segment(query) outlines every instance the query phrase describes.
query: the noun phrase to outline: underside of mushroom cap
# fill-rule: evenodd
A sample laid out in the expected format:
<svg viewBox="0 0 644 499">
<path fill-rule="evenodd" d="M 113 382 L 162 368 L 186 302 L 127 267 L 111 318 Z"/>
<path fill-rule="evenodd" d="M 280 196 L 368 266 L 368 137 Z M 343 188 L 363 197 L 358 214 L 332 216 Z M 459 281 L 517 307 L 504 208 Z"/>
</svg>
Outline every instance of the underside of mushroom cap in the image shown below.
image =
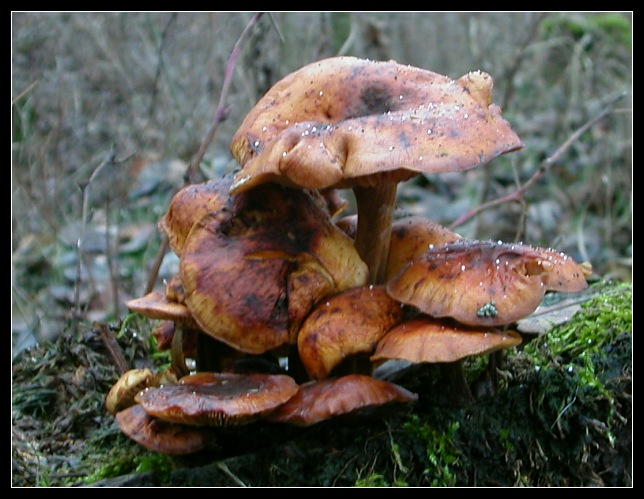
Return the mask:
<svg viewBox="0 0 644 499">
<path fill-rule="evenodd" d="M 164 421 L 194 426 L 221 426 L 246 424 L 271 412 L 294 396 L 299 388 L 296 382 L 288 375 L 219 373 L 201 372 L 183 377 L 178 383 L 155 388 L 145 389 L 136 396 L 136 400 L 149 415 Z"/>
<path fill-rule="evenodd" d="M 212 429 L 194 427 L 170 423 L 156 419 L 145 412 L 141 405 L 137 404 L 117 413 L 115 417 L 116 423 L 124 434 L 141 445 L 154 452 L 172 455 L 184 455 L 197 452 L 205 448 L 215 438 Z"/>
<path fill-rule="evenodd" d="M 335 378 L 330 378 L 308 382 L 300 386 L 298 393 L 287 402 L 267 416 L 267 420 L 274 422 L 287 423 L 299 426 L 310 426 L 332 418 L 349 414 L 381 409 L 387 405 L 397 403 L 408 403 L 416 401 L 418 396 L 402 387 L 386 381 L 373 378 L 365 375 L 353 374 Z"/>
<path fill-rule="evenodd" d="M 422 317 L 405 322 L 391 329 L 378 343 L 374 353 L 371 357 L 372 361 L 392 360 L 394 359 L 408 361 L 414 363 L 442 363 L 453 362 L 469 356 L 487 354 L 497 350 L 519 345 L 522 341 L 521 335 L 513 331 L 502 331 L 487 327 L 469 327 L 450 320 Z"/>
<path fill-rule="evenodd" d="M 243 167 L 235 176 L 230 192 L 241 192 L 261 183 L 271 181 L 307 188 L 370 186 L 376 181 L 372 175 L 389 177 L 395 181 L 407 180 L 419 172 L 442 172 L 472 168 L 498 155 L 521 148 L 523 144 L 501 115 L 500 109 L 491 103 L 492 78 L 484 72 L 471 72 L 457 80 L 426 70 L 390 61 L 380 62 L 352 57 L 335 57 L 310 64 L 287 76 L 272 87 L 248 114 L 231 141 L 231 152 Z"/>
</svg>

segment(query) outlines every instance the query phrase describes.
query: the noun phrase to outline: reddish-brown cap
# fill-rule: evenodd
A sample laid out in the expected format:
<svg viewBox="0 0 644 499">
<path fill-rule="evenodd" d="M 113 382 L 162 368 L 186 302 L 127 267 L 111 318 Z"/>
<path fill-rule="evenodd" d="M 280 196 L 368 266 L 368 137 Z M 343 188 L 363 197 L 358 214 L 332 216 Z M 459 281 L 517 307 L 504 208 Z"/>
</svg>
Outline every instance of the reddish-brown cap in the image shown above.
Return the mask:
<svg viewBox="0 0 644 499">
<path fill-rule="evenodd" d="M 374 353 L 371 357 L 371 361 L 391 360 L 395 359 L 408 361 L 414 363 L 428 363 L 451 362 L 473 355 L 482 355 L 501 349 L 519 345 L 522 340 L 520 335 L 513 331 L 500 331 L 496 329 L 485 327 L 470 327 L 462 325 L 450 320 L 423 317 L 405 322 L 395 327 L 386 334 L 378 343 Z"/>
<path fill-rule="evenodd" d="M 181 455 L 190 454 L 202 450 L 215 438 L 211 428 L 198 428 L 165 422 L 152 417 L 138 404 L 117 413 L 115 417 L 118 426 L 124 434 L 141 445 L 154 452 L 173 455 Z"/>
<path fill-rule="evenodd" d="M 195 426 L 220 426 L 246 424 L 271 412 L 294 396 L 298 390 L 298 385 L 292 378 L 286 375 L 217 373 L 201 372 L 183 377 L 178 383 L 155 388 L 149 388 L 137 393 L 136 400 L 148 414 L 164 421 Z"/>
<path fill-rule="evenodd" d="M 390 297 L 383 286 L 366 286 L 349 290 L 322 301 L 309 315 L 302 324 L 298 336 L 298 350 L 301 361 L 310 377 L 316 379 L 324 378 L 347 357 L 363 353 L 368 354 L 372 353 L 378 340 L 390 329 L 402 320 L 403 314 L 401 304 Z"/>
<path fill-rule="evenodd" d="M 484 72 L 471 72 L 457 80 L 426 70 L 390 61 L 381 62 L 351 57 L 334 57 L 310 64 L 292 73 L 274 85 L 248 114 L 231 141 L 231 152 L 243 167 L 235 176 L 230 192 L 241 192 L 261 183 L 271 181 L 307 188 L 345 187 L 374 184 L 374 175 L 386 175 L 396 181 L 406 180 L 421 172 L 440 172 L 468 169 L 488 161 L 498 155 L 521 148 L 523 144 L 501 115 L 501 110 L 491 103 L 492 78 Z"/>
<path fill-rule="evenodd" d="M 238 195 L 231 209 L 208 213 L 194 225 L 185 242 L 180 263 L 180 272 L 189 310 L 204 332 L 244 352 L 259 354 L 288 343 L 295 343 L 297 328 L 314 303 L 326 295 L 366 283 L 368 271 L 353 246 L 351 239 L 333 224 L 329 214 L 308 191 L 291 189 L 268 183 L 251 192 Z"/>
<path fill-rule="evenodd" d="M 434 317 L 451 317 L 464 324 L 492 326 L 509 324 L 532 313 L 541 302 L 547 290 L 579 291 L 587 287 L 583 269 L 571 258 L 555 251 L 518 244 L 507 244 L 498 242 L 461 240 L 456 242 L 434 247 L 412 262 L 387 283 L 387 290 L 394 299 L 416 307 L 423 312 Z"/>
<path fill-rule="evenodd" d="M 299 426 L 310 426 L 337 416 L 374 411 L 396 403 L 409 403 L 417 400 L 417 395 L 402 387 L 386 381 L 373 378 L 365 375 L 353 374 L 337 378 L 329 378 L 308 382 L 300 386 L 298 393 L 287 402 L 278 408 L 267 417 L 268 421 L 293 424 Z"/>
</svg>

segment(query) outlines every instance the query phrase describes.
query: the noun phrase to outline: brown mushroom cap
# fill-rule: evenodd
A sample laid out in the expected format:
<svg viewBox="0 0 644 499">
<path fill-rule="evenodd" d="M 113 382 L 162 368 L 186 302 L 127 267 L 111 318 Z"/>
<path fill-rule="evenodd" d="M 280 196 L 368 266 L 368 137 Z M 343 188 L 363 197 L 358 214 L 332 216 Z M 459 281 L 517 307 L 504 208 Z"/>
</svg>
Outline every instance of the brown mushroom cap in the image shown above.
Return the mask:
<svg viewBox="0 0 644 499">
<path fill-rule="evenodd" d="M 287 402 L 267 416 L 267 420 L 274 422 L 287 423 L 299 426 L 311 426 L 333 417 L 372 410 L 394 403 L 407 403 L 416 401 L 418 396 L 402 387 L 386 381 L 373 378 L 365 375 L 353 374 L 337 378 L 330 378 L 308 382 L 300 386 L 298 393 Z"/>
<path fill-rule="evenodd" d="M 136 400 L 149 415 L 164 421 L 195 426 L 220 426 L 246 424 L 271 412 L 294 396 L 298 390 L 298 385 L 292 378 L 286 375 L 217 373 L 201 372 L 181 378 L 178 384 L 166 385 L 162 387 L 145 389 L 137 394 Z"/>
<path fill-rule="evenodd" d="M 159 222 L 159 228 L 167 235 L 170 248 L 180 257 L 187 236 L 193 224 L 206 214 L 212 211 L 218 211 L 224 208 L 229 200 L 229 189 L 232 182 L 232 175 L 227 175 L 221 178 L 210 180 L 203 183 L 189 185 L 181 189 L 173 196 L 168 209 Z"/>
<path fill-rule="evenodd" d="M 532 313 L 541 302 L 547 290 L 552 289 L 579 291 L 587 287 L 583 269 L 571 258 L 548 249 L 536 248 L 520 244 L 507 244 L 498 242 L 462 240 L 428 249 L 421 257 L 413 261 L 387 283 L 387 290 L 393 298 L 406 304 L 415 306 L 423 312 L 434 317 L 452 317 L 463 324 L 492 326 L 509 324 Z"/>
<path fill-rule="evenodd" d="M 302 324 L 298 336 L 298 350 L 301 361 L 310 377 L 316 379 L 326 378 L 335 367 L 348 357 L 360 353 L 372 353 L 379 339 L 390 329 L 403 319 L 403 310 L 400 303 L 390 297 L 383 286 L 370 286 L 351 289 L 322 301 L 309 315 Z"/>
<path fill-rule="evenodd" d="M 137 404 L 117 413 L 115 417 L 118 426 L 124 434 L 141 445 L 154 452 L 173 455 L 182 455 L 194 453 L 205 448 L 214 437 L 211 429 L 180 425 L 158 420 L 147 414 L 141 406 Z"/>
<path fill-rule="evenodd" d="M 391 329 L 378 343 L 374 353 L 371 357 L 371 361 L 391 360 L 395 359 L 408 361 L 414 363 L 426 363 L 453 362 L 468 356 L 486 354 L 501 349 L 519 345 L 522 341 L 521 335 L 513 331 L 506 331 L 502 332 L 496 329 L 485 327 L 470 327 L 459 324 L 454 321 L 448 321 L 424 317 L 405 322 Z"/>
<path fill-rule="evenodd" d="M 274 85 L 248 114 L 231 141 L 231 152 L 242 166 L 231 186 L 231 192 L 239 193 L 266 182 L 278 182 L 286 185 L 315 189 L 353 187 L 360 221 L 354 245 L 370 272 L 370 284 L 384 284 L 397 183 L 411 178 L 421 172 L 433 173 L 469 169 L 486 162 L 497 156 L 523 147 L 523 143 L 501 116 L 500 108 L 491 104 L 492 77 L 483 72 L 472 72 L 456 80 L 422 69 L 399 64 L 394 61 L 379 62 L 349 57 L 335 57 L 310 64 L 289 75 Z"/>
<path fill-rule="evenodd" d="M 308 191 L 290 189 L 268 183 L 249 193 L 237 196 L 231 208 L 207 214 L 194 225 L 185 242 L 180 263 L 180 273 L 186 296 L 186 305 L 204 332 L 229 345 L 247 353 L 262 353 L 286 343 L 295 343 L 298 326 L 315 302 L 325 296 L 366 282 L 368 272 L 353 246 L 351 239 L 333 224 L 328 213 Z"/>
<path fill-rule="evenodd" d="M 357 185 L 374 185 L 370 175 L 387 173 L 399 181 L 408 179 L 420 172 L 441 172 L 467 169 L 488 161 L 497 155 L 521 148 L 523 144 L 501 115 L 500 109 L 491 103 L 492 78 L 484 72 L 471 72 L 457 80 L 426 70 L 390 61 L 381 62 L 351 57 L 334 57 L 310 64 L 290 74 L 274 85 L 248 114 L 231 141 L 231 152 L 243 167 L 235 176 L 231 192 L 241 192 L 268 180 L 306 188 L 347 187 Z"/>
</svg>

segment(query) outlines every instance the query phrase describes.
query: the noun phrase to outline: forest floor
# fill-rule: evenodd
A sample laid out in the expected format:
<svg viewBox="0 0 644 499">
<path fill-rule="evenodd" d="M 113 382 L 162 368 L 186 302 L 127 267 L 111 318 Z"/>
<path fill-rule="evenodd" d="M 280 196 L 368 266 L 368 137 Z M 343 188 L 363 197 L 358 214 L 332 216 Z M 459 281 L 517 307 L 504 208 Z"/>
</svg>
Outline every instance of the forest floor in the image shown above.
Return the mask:
<svg viewBox="0 0 644 499">
<path fill-rule="evenodd" d="M 624 283 L 597 282 L 581 295 L 568 298 L 556 308 L 574 311 L 572 318 L 544 332 L 536 317 L 520 324 L 520 329 L 538 331 L 524 334 L 524 345 L 504 352 L 504 361 L 498 369 L 497 393 L 481 395 L 473 406 L 454 407 L 436 365 L 425 364 L 401 373 L 395 382 L 419 394 L 419 401 L 399 411 L 356 420 L 334 419 L 306 428 L 265 423 L 219 429 L 215 443 L 189 457 L 152 453 L 124 436 L 104 407 L 104 396 L 119 376 L 100 336 L 107 332 L 99 325 L 76 336 L 67 332 L 49 347 L 24 350 L 13 362 L 12 486 L 215 486 L 289 487 L 410 486 L 593 486 L 632 487 L 632 285 Z M 156 361 L 145 335 L 138 335 L 135 322 L 126 327 L 110 327 L 133 365 Z M 483 371 L 480 358 L 466 367 L 470 379 Z"/>
</svg>

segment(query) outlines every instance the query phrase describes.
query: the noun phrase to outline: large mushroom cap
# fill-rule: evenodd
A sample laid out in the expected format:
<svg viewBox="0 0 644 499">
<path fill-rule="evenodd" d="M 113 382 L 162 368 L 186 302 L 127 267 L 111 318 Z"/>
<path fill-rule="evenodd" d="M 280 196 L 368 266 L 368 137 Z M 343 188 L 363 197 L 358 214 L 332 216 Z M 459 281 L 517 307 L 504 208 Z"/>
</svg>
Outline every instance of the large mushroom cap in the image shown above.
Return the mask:
<svg viewBox="0 0 644 499">
<path fill-rule="evenodd" d="M 378 340 L 391 328 L 402 320 L 403 314 L 401 304 L 390 297 L 383 286 L 368 286 L 349 290 L 324 300 L 313 310 L 302 324 L 298 336 L 298 350 L 301 361 L 310 377 L 316 379 L 324 378 L 347 357 L 362 353 L 371 354 Z"/>
<path fill-rule="evenodd" d="M 419 172 L 440 172 L 467 169 L 488 161 L 497 155 L 521 148 L 523 144 L 501 115 L 500 109 L 491 103 L 492 78 L 484 72 L 471 72 L 457 80 L 426 70 L 390 61 L 380 62 L 350 57 L 334 57 L 310 64 L 292 73 L 274 85 L 248 114 L 231 141 L 231 152 L 243 167 L 235 176 L 231 192 L 241 192 L 261 183 L 271 181 L 309 188 L 343 187 L 374 184 L 369 176 L 376 174 L 392 175 L 398 181 L 409 179 Z"/>
<path fill-rule="evenodd" d="M 429 249 L 419 258 L 413 261 L 387 283 L 387 290 L 392 297 L 406 304 L 415 306 L 423 312 L 434 317 L 451 317 L 464 324 L 493 326 L 510 324 L 532 313 L 541 302 L 547 290 L 579 291 L 587 287 L 583 268 L 567 256 L 549 249 L 535 248 L 520 244 L 510 244 L 488 241 L 461 240 Z"/>
<path fill-rule="evenodd" d="M 181 425 L 165 422 L 152 417 L 138 404 L 116 413 L 115 419 L 122 432 L 130 438 L 153 452 L 175 455 L 184 455 L 193 453 L 203 449 L 215 438 L 210 428 L 200 428 Z"/>
<path fill-rule="evenodd" d="M 418 396 L 402 387 L 386 381 L 373 378 L 365 375 L 352 374 L 336 378 L 330 378 L 308 382 L 300 386 L 298 393 L 287 402 L 267 416 L 267 420 L 274 422 L 287 423 L 299 426 L 310 426 L 335 417 L 351 414 L 362 413 L 381 408 L 386 405 L 398 403 L 409 403 L 417 400 Z"/>
<path fill-rule="evenodd" d="M 185 293 L 186 305 L 202 330 L 220 341 L 247 353 L 263 353 L 286 343 L 295 343 L 297 328 L 314 303 L 324 296 L 366 283 L 368 271 L 353 246 L 351 239 L 332 223 L 329 213 L 310 192 L 269 184 L 236 197 L 230 209 L 209 213 L 194 225 L 185 241 L 180 262 L 180 273 Z"/>
<path fill-rule="evenodd" d="M 497 350 L 519 345 L 522 340 L 520 335 L 513 331 L 501 331 L 486 327 L 468 327 L 452 321 L 439 320 L 428 317 L 408 321 L 393 328 L 379 341 L 371 360 L 376 361 L 397 359 L 417 363 L 434 363 L 453 362 L 469 356 L 487 354 Z"/>
<path fill-rule="evenodd" d="M 149 415 L 168 422 L 197 426 L 220 426 L 246 424 L 271 412 L 294 396 L 298 390 L 298 384 L 288 375 L 218 373 L 202 372 L 183 377 L 178 383 L 155 388 L 148 388 L 138 393 L 135 399 Z"/>
</svg>

